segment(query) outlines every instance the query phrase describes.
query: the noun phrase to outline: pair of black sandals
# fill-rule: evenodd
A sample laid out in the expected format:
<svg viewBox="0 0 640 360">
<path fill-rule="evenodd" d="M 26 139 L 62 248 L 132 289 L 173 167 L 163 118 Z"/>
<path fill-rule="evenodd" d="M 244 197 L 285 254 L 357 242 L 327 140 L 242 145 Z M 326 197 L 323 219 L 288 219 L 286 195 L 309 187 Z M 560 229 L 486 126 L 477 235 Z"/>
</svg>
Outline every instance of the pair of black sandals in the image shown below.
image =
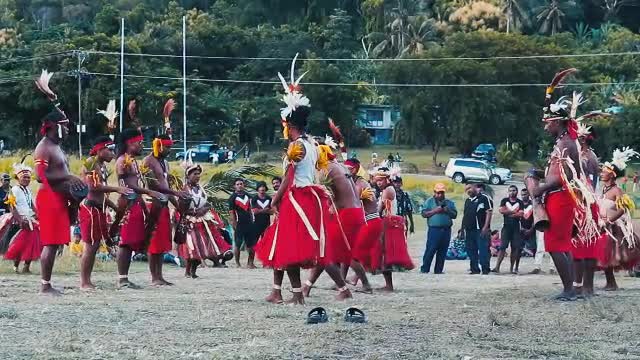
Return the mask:
<svg viewBox="0 0 640 360">
<path fill-rule="evenodd" d="M 306 323 L 309 324 L 319 324 L 328 322 L 329 318 L 327 311 L 321 307 L 317 307 L 308 312 Z M 351 308 L 347 309 L 344 316 L 344 321 L 351 323 L 366 323 L 367 321 L 365 313 L 361 310 L 352 306 Z"/>
</svg>

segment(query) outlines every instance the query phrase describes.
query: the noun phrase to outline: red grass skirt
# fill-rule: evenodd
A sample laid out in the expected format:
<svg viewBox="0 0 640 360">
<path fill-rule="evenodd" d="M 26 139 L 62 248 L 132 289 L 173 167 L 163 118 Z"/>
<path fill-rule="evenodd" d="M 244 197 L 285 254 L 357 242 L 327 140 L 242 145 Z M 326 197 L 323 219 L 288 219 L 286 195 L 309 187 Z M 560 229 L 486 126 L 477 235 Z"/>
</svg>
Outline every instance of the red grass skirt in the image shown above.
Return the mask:
<svg viewBox="0 0 640 360">
<path fill-rule="evenodd" d="M 36 196 L 36 210 L 37 216 L 40 226 L 40 239 L 42 246 L 59 245 L 65 245 L 69 243 L 71 237 L 68 201 L 66 199 L 63 194 L 55 192 L 47 186 L 42 185 Z"/>
<path fill-rule="evenodd" d="M 412 261 L 408 251 L 405 224 L 405 219 L 401 216 L 390 216 L 384 219 L 386 224 L 385 235 L 385 244 L 384 265 L 387 267 L 398 267 L 409 271 L 415 267 Z"/>
<path fill-rule="evenodd" d="M 364 216 L 364 212 L 362 208 L 349 208 L 347 209 L 339 209 L 337 215 L 331 214 L 329 219 L 327 244 L 326 248 L 325 257 L 320 260 L 321 264 L 325 265 L 341 263 L 342 264 L 350 264 L 352 257 L 352 251 L 356 241 L 357 236 L 361 228 L 365 223 Z"/>
<path fill-rule="evenodd" d="M 231 246 L 227 243 L 217 227 L 216 223 L 210 220 L 199 219 L 191 223 L 187 234 L 186 243 L 180 245 L 178 250 L 180 258 L 192 260 L 215 259 L 219 258 L 226 252 L 231 250 Z"/>
<path fill-rule="evenodd" d="M 291 187 L 284 195 L 280 205 L 278 218 L 266 231 L 255 247 L 256 255 L 265 267 L 280 269 L 291 267 L 299 267 L 310 268 L 316 265 L 319 260 L 322 240 L 326 241 L 329 212 L 329 199 L 323 187 L 317 186 L 309 186 L 304 188 Z M 299 214 L 294 205 L 294 200 L 304 214 Z M 310 229 L 308 228 L 303 219 L 307 219 Z"/>
<path fill-rule="evenodd" d="M 164 206 L 161 210 L 156 226 L 152 234 L 148 250 L 149 254 L 163 254 L 172 250 L 172 231 L 170 211 L 168 206 Z M 151 203 L 149 206 L 149 210 L 151 210 Z"/>
<path fill-rule="evenodd" d="M 20 229 L 13 237 L 10 241 L 10 244 L 7 251 L 4 256 L 5 260 L 33 261 L 39 259 L 42 250 L 42 246 L 40 240 L 40 230 L 37 222 L 32 222 L 33 230 L 29 229 Z"/>
<path fill-rule="evenodd" d="M 623 269 L 628 270 L 634 268 L 640 261 L 640 248 L 637 246 L 633 248 L 629 248 L 626 244 L 622 244 L 606 233 L 606 238 L 604 242 L 603 250 L 598 259 L 598 264 L 600 268 L 606 268 Z M 615 225 L 609 225 L 609 231 L 616 237 L 621 239 L 623 235 L 621 229 Z M 636 243 L 640 245 L 640 239 L 636 238 Z"/>
<path fill-rule="evenodd" d="M 125 247 L 127 247 L 136 252 L 139 252 L 143 250 L 145 237 L 145 215 L 142 200 L 137 198 L 134 203 L 129 206 L 121 222 L 120 236 L 121 238 L 119 245 Z"/>
<path fill-rule="evenodd" d="M 353 258 L 362 264 L 367 270 L 371 271 L 374 269 L 372 265 L 374 255 L 375 255 L 374 251 L 379 252 L 382 247 L 377 245 L 382 243 L 382 235 L 384 228 L 384 224 L 382 218 L 375 218 L 366 222 L 366 223 L 361 229 L 358 235 L 353 251 Z"/>
<path fill-rule="evenodd" d="M 82 241 L 91 244 L 108 239 L 109 226 L 106 213 L 99 208 L 87 205 L 84 203 L 80 205 L 79 214 L 79 222 Z"/>
<path fill-rule="evenodd" d="M 607 238 L 606 234 L 600 234 L 598 237 L 586 243 L 578 239 L 574 239 L 573 244 L 572 254 L 573 258 L 577 260 L 590 259 L 599 259 L 603 256 L 602 254 L 605 250 Z M 591 211 L 593 220 L 597 222 L 599 215 L 599 207 L 594 203 L 591 207 Z"/>
<path fill-rule="evenodd" d="M 568 191 L 565 190 L 553 193 L 548 196 L 545 201 L 545 208 L 549 218 L 550 226 L 544 233 L 545 252 L 571 252 L 574 247 L 572 241 L 572 235 L 575 211 L 575 203 Z"/>
</svg>

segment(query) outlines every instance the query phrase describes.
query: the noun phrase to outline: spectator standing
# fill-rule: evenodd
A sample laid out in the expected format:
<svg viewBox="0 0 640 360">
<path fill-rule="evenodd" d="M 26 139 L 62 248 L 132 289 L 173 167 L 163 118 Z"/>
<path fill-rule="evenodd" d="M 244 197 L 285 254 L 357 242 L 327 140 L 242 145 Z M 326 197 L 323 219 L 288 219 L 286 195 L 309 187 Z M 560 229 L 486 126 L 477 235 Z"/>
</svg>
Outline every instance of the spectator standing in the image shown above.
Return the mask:
<svg viewBox="0 0 640 360">
<path fill-rule="evenodd" d="M 413 206 L 410 198 L 410 194 L 406 192 L 402 189 L 403 181 L 401 177 L 398 176 L 392 181 L 396 191 L 397 207 L 397 215 L 403 217 L 405 221 L 405 229 L 407 229 L 408 233 L 413 234 L 414 232 L 413 210 Z"/>
<path fill-rule="evenodd" d="M 621 182 L 621 188 L 625 194 L 627 192 L 627 188 L 628 178 L 626 175 L 622 177 Z"/>
<path fill-rule="evenodd" d="M 229 149 L 227 156 L 227 163 L 231 163 L 231 162 L 235 163 L 236 159 L 235 161 L 234 151 L 233 149 Z"/>
<path fill-rule="evenodd" d="M 387 157 L 388 165 L 388 167 L 391 167 L 393 165 L 395 158 L 393 154 L 391 153 L 389 153 Z"/>
<path fill-rule="evenodd" d="M 521 226 L 521 236 L 523 247 L 523 251 L 526 247 L 530 250 L 534 250 L 536 247 L 534 224 L 533 211 L 533 205 L 528 191 L 525 186 L 521 191 L 521 199 L 524 207 L 523 210 L 523 214 L 522 218 L 520 222 Z M 519 260 L 516 264 L 519 269 Z"/>
<path fill-rule="evenodd" d="M 280 177 L 274 177 L 271 182 L 272 184 L 273 189 L 274 193 L 278 191 L 280 187 L 282 182 L 282 178 Z"/>
<path fill-rule="evenodd" d="M 453 224 L 453 220 L 457 218 L 457 211 L 454 203 L 450 200 L 445 198 L 446 186 L 441 183 L 437 183 L 434 187 L 434 195 L 425 201 L 422 212 L 422 216 L 427 219 L 428 226 L 426 246 L 423 258 L 423 263 L 421 269 L 421 273 L 429 273 L 431 269 L 431 264 L 435 254 L 436 259 L 434 270 L 434 274 L 443 274 L 445 261 L 451 238 L 451 229 Z"/>
<path fill-rule="evenodd" d="M 637 171 L 634 174 L 633 179 L 633 183 L 632 192 L 636 193 L 639 177 L 639 175 Z"/>
<path fill-rule="evenodd" d="M 499 212 L 504 216 L 504 222 L 496 267 L 491 272 L 500 273 L 500 267 L 506 253 L 506 249 L 510 247 L 510 272 L 517 275 L 518 267 L 522 245 L 520 230 L 520 222 L 523 216 L 524 205 L 518 197 L 518 188 L 514 185 L 510 185 L 508 189 L 508 197 L 502 199 L 500 205 Z"/>
<path fill-rule="evenodd" d="M 535 231 L 536 241 L 536 248 L 534 264 L 534 269 L 528 274 L 543 274 L 542 265 L 544 261 L 545 254 L 548 260 L 548 268 L 550 273 L 555 273 L 555 272 L 550 254 L 545 251 L 544 240 L 544 233 L 539 231 Z"/>
<path fill-rule="evenodd" d="M 248 268 L 255 268 L 254 261 L 255 254 L 253 248 L 255 246 L 254 219 L 251 207 L 251 198 L 245 190 L 245 181 L 239 178 L 234 181 L 234 192 L 229 199 L 229 209 L 231 213 L 231 222 L 234 233 L 234 256 L 237 267 L 241 267 L 240 262 L 240 252 L 244 247 L 248 253 Z"/>
<path fill-rule="evenodd" d="M 2 183 L 0 189 L 0 215 L 2 215 L 10 212 L 10 208 L 8 204 L 5 203 L 8 197 L 8 195 L 11 191 L 10 180 L 11 179 L 9 175 L 4 173 L 0 176 Z"/>
<path fill-rule="evenodd" d="M 488 196 L 480 192 L 480 187 L 476 184 L 466 184 L 465 191 L 469 198 L 465 201 L 462 226 L 465 231 L 465 238 L 467 247 L 467 251 L 470 261 L 470 274 L 488 274 L 490 270 L 489 245 L 491 216 L 493 209 L 492 201 Z"/>
<path fill-rule="evenodd" d="M 248 164 L 250 161 L 250 152 L 248 144 L 244 149 L 244 162 Z"/>
</svg>

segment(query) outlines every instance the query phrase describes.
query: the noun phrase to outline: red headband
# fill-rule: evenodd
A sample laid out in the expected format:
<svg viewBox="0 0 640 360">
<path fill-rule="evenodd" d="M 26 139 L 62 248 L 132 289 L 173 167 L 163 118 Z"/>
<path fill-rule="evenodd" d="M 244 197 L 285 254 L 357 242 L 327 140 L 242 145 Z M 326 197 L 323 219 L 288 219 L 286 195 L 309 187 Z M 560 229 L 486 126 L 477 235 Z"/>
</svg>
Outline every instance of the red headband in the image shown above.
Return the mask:
<svg viewBox="0 0 640 360">
<path fill-rule="evenodd" d="M 160 144 L 163 146 L 173 146 L 174 143 L 173 140 L 167 139 L 157 139 L 157 138 L 153 141 L 160 141 Z"/>
<path fill-rule="evenodd" d="M 127 140 L 126 139 L 126 144 L 129 144 L 138 142 L 142 142 L 144 139 L 145 138 L 141 135 L 139 135 Z"/>
<path fill-rule="evenodd" d="M 355 162 L 350 160 L 347 160 L 344 162 L 345 166 L 354 168 L 357 171 L 361 170 L 360 169 L 360 164 L 359 164 Z"/>
<path fill-rule="evenodd" d="M 47 131 L 55 126 L 60 125 L 65 123 L 69 123 L 69 119 L 65 119 L 57 122 L 50 122 L 48 121 L 43 123 L 40 129 L 40 132 L 41 136 L 45 136 Z"/>
<path fill-rule="evenodd" d="M 111 141 L 106 141 L 97 144 L 93 146 L 89 153 L 89 155 L 94 156 L 101 150 L 110 146 L 114 145 L 115 144 Z"/>
</svg>

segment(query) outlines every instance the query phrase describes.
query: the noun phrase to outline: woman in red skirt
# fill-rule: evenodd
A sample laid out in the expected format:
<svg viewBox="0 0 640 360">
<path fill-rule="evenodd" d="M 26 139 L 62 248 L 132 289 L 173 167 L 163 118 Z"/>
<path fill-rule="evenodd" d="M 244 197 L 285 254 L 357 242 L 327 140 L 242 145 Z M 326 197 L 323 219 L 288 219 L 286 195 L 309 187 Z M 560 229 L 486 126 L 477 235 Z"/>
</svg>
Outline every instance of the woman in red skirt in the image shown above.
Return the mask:
<svg viewBox="0 0 640 360">
<path fill-rule="evenodd" d="M 274 269 L 274 282 L 271 294 L 265 300 L 274 303 L 282 303 L 281 286 L 286 269 L 292 286 L 293 297 L 289 303 L 296 304 L 304 304 L 300 274 L 300 268 L 310 268 L 316 265 L 320 257 L 324 257 L 327 234 L 327 222 L 329 215 L 329 198 L 325 188 L 316 184 L 315 176 L 318 153 L 314 140 L 307 136 L 304 131 L 310 111 L 309 99 L 300 94 L 299 80 L 293 79 L 295 57 L 292 66 L 292 75 L 291 84 L 287 84 L 283 77 L 279 74 L 285 90 L 284 100 L 286 107 L 281 112 L 284 129 L 284 137 L 289 140 L 285 166 L 285 177 L 279 189 L 273 197 L 272 206 L 279 212 L 278 217 L 265 233 L 256 246 L 256 255 L 263 265 Z"/>
<path fill-rule="evenodd" d="M 14 174 L 19 183 L 11 189 L 8 201 L 12 209 L 11 213 L 3 216 L 0 220 L 0 228 L 0 239 L 5 245 L 0 245 L 0 249 L 6 249 L 4 256 L 5 259 L 14 261 L 14 271 L 18 273 L 19 265 L 21 261 L 25 262 L 21 273 L 30 273 L 30 263 L 35 260 L 39 259 L 42 249 L 39 236 L 39 226 L 35 216 L 35 208 L 32 194 L 29 187 L 31 181 L 32 169 L 22 164 L 16 164 L 14 167 Z"/>
<path fill-rule="evenodd" d="M 604 246 L 604 250 L 599 260 L 600 267 L 604 269 L 606 280 L 605 291 L 614 291 L 618 289 L 614 274 L 616 269 L 630 269 L 640 261 L 640 244 L 634 232 L 631 216 L 631 211 L 634 207 L 633 201 L 616 185 L 616 179 L 624 175 L 627 162 L 632 158 L 640 154 L 626 147 L 621 151 L 616 149 L 613 154 L 613 160 L 604 164 L 600 177 L 603 187 L 603 193 L 599 205 L 601 218 L 606 222 L 605 231 L 608 238 Z"/>
<path fill-rule="evenodd" d="M 408 252 L 404 218 L 396 214 L 397 209 L 396 194 L 391 179 L 394 176 L 393 171 L 386 167 L 380 167 L 375 174 L 374 178 L 377 185 L 382 191 L 378 208 L 383 220 L 383 232 L 382 241 L 375 243 L 372 250 L 371 263 L 371 268 L 375 271 L 382 271 L 385 281 L 385 286 L 379 290 L 391 292 L 394 291 L 392 273 L 393 269 L 399 269 L 410 270 L 415 267 Z"/>
<path fill-rule="evenodd" d="M 189 210 L 186 216 L 187 218 L 188 230 L 185 243 L 180 245 L 178 250 L 180 257 L 186 260 L 185 273 L 185 277 L 197 278 L 196 271 L 202 261 L 209 259 L 215 262 L 220 261 L 228 261 L 232 259 L 233 255 L 230 245 L 226 242 L 218 229 L 222 221 L 217 214 L 213 212 L 210 205 L 207 201 L 207 196 L 204 190 L 199 184 L 200 179 L 202 172 L 202 168 L 198 165 L 189 165 L 185 172 L 187 180 L 183 190 L 191 194 L 192 199 Z"/>
</svg>

